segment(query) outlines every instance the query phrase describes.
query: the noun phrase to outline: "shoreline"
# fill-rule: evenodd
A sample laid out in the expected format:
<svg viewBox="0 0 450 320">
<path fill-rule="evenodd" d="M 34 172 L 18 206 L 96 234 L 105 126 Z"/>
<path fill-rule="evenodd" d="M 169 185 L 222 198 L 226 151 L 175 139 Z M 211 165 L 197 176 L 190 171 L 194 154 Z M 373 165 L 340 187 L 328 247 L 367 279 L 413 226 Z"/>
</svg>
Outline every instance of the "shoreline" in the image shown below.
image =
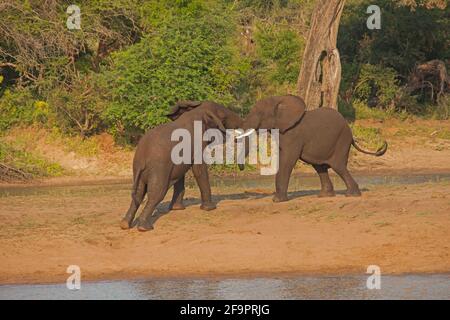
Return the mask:
<svg viewBox="0 0 450 320">
<path fill-rule="evenodd" d="M 163 275 L 163 273 L 157 274 L 134 273 L 132 272 L 120 276 L 116 273 L 112 273 L 102 277 L 98 275 L 94 275 L 86 277 L 81 276 L 81 284 L 86 283 L 112 282 L 127 281 L 127 282 L 185 280 L 209 280 L 248 279 L 275 279 L 324 277 L 357 277 L 355 276 L 367 277 L 371 275 L 365 272 L 358 272 L 356 267 L 340 269 L 325 271 L 318 270 L 316 271 L 302 271 L 254 272 L 198 273 L 176 273 Z M 24 277 L 26 279 L 14 278 L 12 281 L 0 282 L 0 287 L 5 286 L 51 285 L 65 284 L 69 274 L 65 277 L 61 276 L 47 277 L 36 279 Z M 450 275 L 450 270 L 445 270 L 435 269 L 437 270 L 422 271 L 418 272 L 412 271 L 388 272 L 382 272 L 381 276 L 416 276 Z"/>
<path fill-rule="evenodd" d="M 365 274 L 369 265 L 378 265 L 384 275 L 450 273 L 450 267 L 450 201 L 450 180 L 428 183 L 369 186 L 360 198 L 348 198 L 339 193 L 334 198 L 317 198 L 317 189 L 294 192 L 290 201 L 281 203 L 272 203 L 271 191 L 252 187 L 246 192 L 237 188 L 217 189 L 219 202 L 216 210 L 210 212 L 200 211 L 197 188 L 187 188 L 186 193 L 186 211 L 167 211 L 171 195 L 167 196 L 160 208 L 154 230 L 143 233 L 133 229 L 124 231 L 119 228 L 119 221 L 129 205 L 129 191 L 125 189 L 93 189 L 86 193 L 65 192 L 57 197 L 51 194 L 19 196 L 13 202 L 10 197 L 0 197 L 1 218 L 0 240 L 0 281 L 1 285 L 14 284 L 64 283 L 69 276 L 66 272 L 68 265 L 80 265 L 81 279 L 87 281 L 135 280 L 144 279 L 241 277 L 322 276 Z"/>
<path fill-rule="evenodd" d="M 46 178 L 20 182 L 0 182 L 0 189 L 39 187 L 67 187 L 71 186 L 102 185 L 127 184 L 132 184 L 132 176 L 89 176 L 69 176 Z M 431 169 L 426 168 L 404 169 L 394 169 L 386 168 L 374 170 L 369 170 L 365 169 L 359 170 L 351 170 L 351 174 L 356 177 L 361 176 L 373 177 L 380 176 L 410 176 L 431 175 L 450 174 L 450 166 L 449 168 Z M 268 178 L 272 177 L 274 179 L 275 176 L 262 176 L 255 171 L 242 174 L 215 174 L 210 172 L 210 178 L 213 179 L 217 178 L 225 180 L 238 179 L 256 179 L 261 177 Z M 318 176 L 314 171 L 294 170 L 291 176 L 306 177 L 313 177 Z M 338 177 L 336 173 L 330 169 L 330 176 Z M 195 182 L 192 176 L 188 176 L 186 181 Z"/>
</svg>

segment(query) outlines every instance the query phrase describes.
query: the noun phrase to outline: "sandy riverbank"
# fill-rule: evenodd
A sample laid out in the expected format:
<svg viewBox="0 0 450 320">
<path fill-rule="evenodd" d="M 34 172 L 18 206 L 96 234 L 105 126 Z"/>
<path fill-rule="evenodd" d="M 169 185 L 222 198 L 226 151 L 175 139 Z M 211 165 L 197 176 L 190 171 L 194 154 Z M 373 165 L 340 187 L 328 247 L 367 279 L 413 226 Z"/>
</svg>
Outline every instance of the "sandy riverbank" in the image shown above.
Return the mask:
<svg viewBox="0 0 450 320">
<path fill-rule="evenodd" d="M 390 185 L 366 186 L 362 198 L 347 198 L 341 194 L 333 198 L 318 199 L 318 189 L 291 192 L 292 201 L 279 204 L 271 203 L 271 190 L 263 189 L 241 190 L 234 188 L 213 189 L 219 209 L 209 212 L 199 210 L 197 189 L 187 190 L 188 208 L 184 211 L 176 211 L 161 215 L 152 232 L 140 233 L 135 229 L 123 232 L 117 225 L 128 206 L 129 194 L 127 188 L 120 189 L 93 187 L 31 195 L 13 195 L 0 198 L 0 283 L 61 282 L 67 278 L 66 267 L 75 264 L 81 266 L 83 280 L 117 279 L 144 277 L 170 277 L 267 274 L 278 275 L 289 273 L 312 274 L 363 274 L 368 265 L 378 264 L 384 273 L 438 273 L 450 271 L 450 182 L 443 182 L 408 185 Z M 167 201 L 160 208 L 161 213 L 166 213 Z"/>
</svg>

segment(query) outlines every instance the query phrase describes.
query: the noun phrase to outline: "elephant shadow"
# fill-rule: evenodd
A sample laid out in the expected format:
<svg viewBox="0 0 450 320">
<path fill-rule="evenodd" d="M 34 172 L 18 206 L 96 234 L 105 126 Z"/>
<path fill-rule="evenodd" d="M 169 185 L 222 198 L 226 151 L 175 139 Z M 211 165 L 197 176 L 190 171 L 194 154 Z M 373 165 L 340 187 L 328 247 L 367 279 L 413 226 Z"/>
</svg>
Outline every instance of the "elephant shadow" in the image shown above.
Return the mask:
<svg viewBox="0 0 450 320">
<path fill-rule="evenodd" d="M 267 198 L 273 196 L 273 193 L 252 192 L 246 191 L 242 193 L 216 195 L 212 197 L 216 204 L 218 204 L 222 201 L 227 200 L 254 200 Z M 160 218 L 171 212 L 170 207 L 170 201 L 167 201 L 160 203 L 153 214 L 150 218 L 150 222 L 154 225 Z M 297 199 L 302 197 L 318 195 L 320 192 L 320 190 L 305 190 L 303 191 L 294 191 L 288 192 L 289 200 Z M 200 198 L 193 198 L 189 197 L 184 200 L 184 204 L 186 208 L 202 204 Z M 345 195 L 346 190 L 335 190 L 336 195 Z M 132 227 L 135 227 L 137 224 L 137 219 L 133 222 Z M 362 188 L 361 191 L 368 191 L 368 188 Z M 141 205 L 144 206 L 145 202 Z"/>
</svg>

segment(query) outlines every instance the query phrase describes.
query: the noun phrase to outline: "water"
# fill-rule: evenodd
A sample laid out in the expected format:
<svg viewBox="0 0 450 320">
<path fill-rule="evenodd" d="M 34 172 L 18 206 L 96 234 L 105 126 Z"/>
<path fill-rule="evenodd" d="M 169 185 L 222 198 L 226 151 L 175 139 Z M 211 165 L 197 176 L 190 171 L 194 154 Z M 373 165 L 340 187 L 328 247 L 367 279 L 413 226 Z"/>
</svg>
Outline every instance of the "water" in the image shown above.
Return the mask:
<svg viewBox="0 0 450 320">
<path fill-rule="evenodd" d="M 116 180 L 118 181 L 104 183 L 100 182 L 76 185 L 50 186 L 0 186 L 0 197 L 18 196 L 59 195 L 68 195 L 90 196 L 94 193 L 123 192 L 129 192 L 131 187 L 131 183 L 125 180 Z M 450 181 L 450 173 L 446 174 L 398 175 L 393 175 L 385 176 L 381 175 L 371 176 L 355 176 L 355 179 L 363 190 L 365 187 L 377 185 L 396 185 L 400 184 L 404 185 L 445 181 Z M 216 177 L 211 178 L 211 184 L 214 194 L 214 188 L 224 188 L 231 187 L 239 189 L 265 188 L 270 190 L 274 190 L 274 176 L 258 176 L 256 177 L 228 177 L 224 178 Z M 291 176 L 290 185 L 290 190 L 309 190 L 313 189 L 320 190 L 320 185 L 319 178 L 315 175 L 307 175 L 295 174 Z M 330 177 L 337 189 L 344 189 L 345 186 L 340 178 L 332 174 Z M 186 184 L 189 187 L 196 187 L 195 181 L 188 180 Z"/>
<path fill-rule="evenodd" d="M 133 300 L 140 299 L 226 299 L 277 299 L 404 299 L 450 299 L 450 275 L 443 275 L 413 275 L 381 276 L 381 290 L 369 290 L 366 286 L 367 276 L 347 276 L 295 277 L 240 279 L 155 279 L 151 280 L 121 281 L 82 282 L 80 290 L 68 290 L 64 284 L 22 285 L 0 285 L 0 299 L 129 299 Z"/>
<path fill-rule="evenodd" d="M 363 187 L 374 185 L 396 185 L 400 184 L 405 185 L 409 184 L 432 183 L 443 181 L 450 181 L 450 173 L 445 173 L 443 174 L 428 174 L 416 175 L 412 174 L 406 175 L 375 175 L 353 176 L 360 186 Z M 213 179 L 211 185 L 218 188 L 223 187 L 235 186 L 238 188 L 275 188 L 274 176 L 259 176 L 257 177 L 234 177 L 223 179 Z M 320 181 L 317 175 L 310 175 L 306 176 L 301 174 L 295 174 L 291 176 L 289 185 L 291 190 L 297 190 L 319 188 L 320 190 Z M 339 188 L 343 188 L 346 186 L 341 179 L 335 175 L 329 175 L 334 185 Z"/>
</svg>

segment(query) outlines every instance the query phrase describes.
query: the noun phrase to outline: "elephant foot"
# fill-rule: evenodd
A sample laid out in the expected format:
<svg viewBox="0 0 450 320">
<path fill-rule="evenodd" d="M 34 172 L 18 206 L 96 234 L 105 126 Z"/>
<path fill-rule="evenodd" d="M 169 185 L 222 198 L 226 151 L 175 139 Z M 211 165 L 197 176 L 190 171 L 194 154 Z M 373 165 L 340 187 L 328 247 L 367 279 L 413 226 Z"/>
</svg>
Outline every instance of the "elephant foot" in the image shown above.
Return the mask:
<svg viewBox="0 0 450 320">
<path fill-rule="evenodd" d="M 120 228 L 123 230 L 127 230 L 131 228 L 131 223 L 128 219 L 124 218 L 123 218 L 120 223 Z"/>
<path fill-rule="evenodd" d="M 335 197 L 335 192 L 333 191 L 322 190 L 319 194 L 318 197 L 320 198 L 331 197 Z"/>
<path fill-rule="evenodd" d="M 288 201 L 288 197 L 286 195 L 282 196 L 275 194 L 272 199 L 273 202 L 276 203 L 284 202 Z"/>
<path fill-rule="evenodd" d="M 361 195 L 361 191 L 357 189 L 355 190 L 348 190 L 346 194 L 346 197 L 360 197 Z"/>
<path fill-rule="evenodd" d="M 153 230 L 154 228 L 152 224 L 146 221 L 141 221 L 140 219 L 138 226 L 138 231 L 143 232 Z"/>
<path fill-rule="evenodd" d="M 210 202 L 208 203 L 202 203 L 202 205 L 200 207 L 201 210 L 210 211 L 216 209 L 216 205 L 214 203 Z"/>
<path fill-rule="evenodd" d="M 182 204 L 176 203 L 171 206 L 171 210 L 184 210 L 186 207 Z"/>
</svg>

